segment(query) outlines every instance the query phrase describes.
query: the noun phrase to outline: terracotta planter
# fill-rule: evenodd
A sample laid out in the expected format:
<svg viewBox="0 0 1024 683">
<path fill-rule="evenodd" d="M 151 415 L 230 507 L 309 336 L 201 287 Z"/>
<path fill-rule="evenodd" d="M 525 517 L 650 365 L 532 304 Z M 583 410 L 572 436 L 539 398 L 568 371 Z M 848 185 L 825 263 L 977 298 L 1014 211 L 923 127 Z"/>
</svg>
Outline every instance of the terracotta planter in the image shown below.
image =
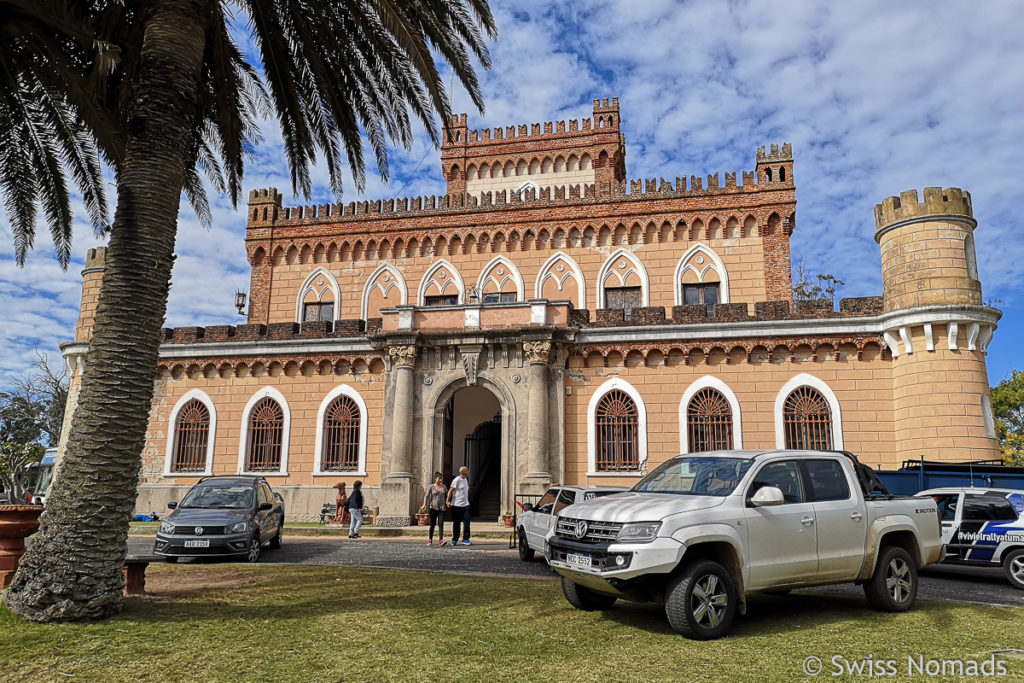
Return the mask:
<svg viewBox="0 0 1024 683">
<path fill-rule="evenodd" d="M 417 526 L 427 526 L 429 522 L 429 513 L 418 513 L 415 515 Z"/>
<path fill-rule="evenodd" d="M 19 505 L 0 505 L 0 588 L 7 588 L 11 582 L 25 548 L 24 539 L 36 532 L 39 527 L 39 517 L 43 510 L 43 506 Z"/>
<path fill-rule="evenodd" d="M 510 514 L 502 515 L 501 520 L 503 525 L 510 528 L 514 526 L 515 522 L 515 516 Z"/>
</svg>

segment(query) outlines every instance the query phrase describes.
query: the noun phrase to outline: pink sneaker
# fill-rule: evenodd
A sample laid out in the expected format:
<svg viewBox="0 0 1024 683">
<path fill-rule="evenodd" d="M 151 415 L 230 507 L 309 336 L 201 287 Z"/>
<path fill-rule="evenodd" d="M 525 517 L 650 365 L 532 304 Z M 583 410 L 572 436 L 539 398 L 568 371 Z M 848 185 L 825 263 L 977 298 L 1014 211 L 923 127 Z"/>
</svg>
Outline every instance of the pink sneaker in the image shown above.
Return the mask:
<svg viewBox="0 0 1024 683">
<path fill-rule="evenodd" d="M 443 546 L 447 545 L 448 541 L 443 539 L 442 539 L 439 544 L 439 546 Z"/>
<path fill-rule="evenodd" d="M 430 546 L 433 544 L 432 540 L 428 540 L 428 541 L 427 545 Z"/>
</svg>

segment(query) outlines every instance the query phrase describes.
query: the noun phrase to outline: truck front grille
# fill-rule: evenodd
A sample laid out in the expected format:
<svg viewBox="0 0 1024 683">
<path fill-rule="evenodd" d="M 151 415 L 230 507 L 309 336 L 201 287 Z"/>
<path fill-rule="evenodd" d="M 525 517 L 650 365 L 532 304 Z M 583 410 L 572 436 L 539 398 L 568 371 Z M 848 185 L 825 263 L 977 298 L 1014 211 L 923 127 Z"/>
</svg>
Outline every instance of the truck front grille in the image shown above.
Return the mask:
<svg viewBox="0 0 1024 683">
<path fill-rule="evenodd" d="M 556 529 L 556 536 L 569 540 L 584 543 L 609 543 L 614 542 L 619 531 L 623 527 L 622 523 L 595 521 L 564 517 L 559 517 Z M 576 536 L 577 525 L 581 522 L 585 522 L 587 526 L 586 534 L 581 538 Z"/>
</svg>

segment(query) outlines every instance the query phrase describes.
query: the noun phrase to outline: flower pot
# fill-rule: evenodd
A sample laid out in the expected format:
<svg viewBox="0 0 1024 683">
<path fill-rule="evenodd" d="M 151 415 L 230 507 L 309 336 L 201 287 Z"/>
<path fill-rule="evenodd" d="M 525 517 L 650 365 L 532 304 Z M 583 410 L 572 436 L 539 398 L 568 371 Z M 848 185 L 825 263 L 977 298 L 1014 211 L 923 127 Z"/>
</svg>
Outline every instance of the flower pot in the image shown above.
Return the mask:
<svg viewBox="0 0 1024 683">
<path fill-rule="evenodd" d="M 25 548 L 24 539 L 36 532 L 39 527 L 39 517 L 43 510 L 43 506 L 21 505 L 0 505 L 0 589 L 9 587 Z"/>
<path fill-rule="evenodd" d="M 510 528 L 514 526 L 515 520 L 515 516 L 511 514 L 503 514 L 501 519 L 503 526 Z"/>
<path fill-rule="evenodd" d="M 415 515 L 417 526 L 427 526 L 429 522 L 429 513 L 418 513 Z"/>
</svg>

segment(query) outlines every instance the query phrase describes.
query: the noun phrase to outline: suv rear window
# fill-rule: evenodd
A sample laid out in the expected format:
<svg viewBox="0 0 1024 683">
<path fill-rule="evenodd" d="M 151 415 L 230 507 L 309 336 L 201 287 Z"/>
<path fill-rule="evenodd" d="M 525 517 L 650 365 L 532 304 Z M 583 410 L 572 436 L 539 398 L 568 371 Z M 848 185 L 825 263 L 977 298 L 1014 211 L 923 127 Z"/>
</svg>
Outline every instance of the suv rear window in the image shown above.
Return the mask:
<svg viewBox="0 0 1024 683">
<path fill-rule="evenodd" d="M 811 500 L 821 502 L 826 501 L 847 500 L 850 496 L 850 490 L 847 479 L 841 465 L 838 461 L 829 459 L 821 460 L 807 460 L 803 461 L 810 480 Z"/>
<path fill-rule="evenodd" d="M 1017 521 L 1017 515 L 1012 505 L 1004 497 L 994 494 L 979 495 L 973 494 L 965 495 L 964 509 L 962 519 L 974 521 Z"/>
</svg>

